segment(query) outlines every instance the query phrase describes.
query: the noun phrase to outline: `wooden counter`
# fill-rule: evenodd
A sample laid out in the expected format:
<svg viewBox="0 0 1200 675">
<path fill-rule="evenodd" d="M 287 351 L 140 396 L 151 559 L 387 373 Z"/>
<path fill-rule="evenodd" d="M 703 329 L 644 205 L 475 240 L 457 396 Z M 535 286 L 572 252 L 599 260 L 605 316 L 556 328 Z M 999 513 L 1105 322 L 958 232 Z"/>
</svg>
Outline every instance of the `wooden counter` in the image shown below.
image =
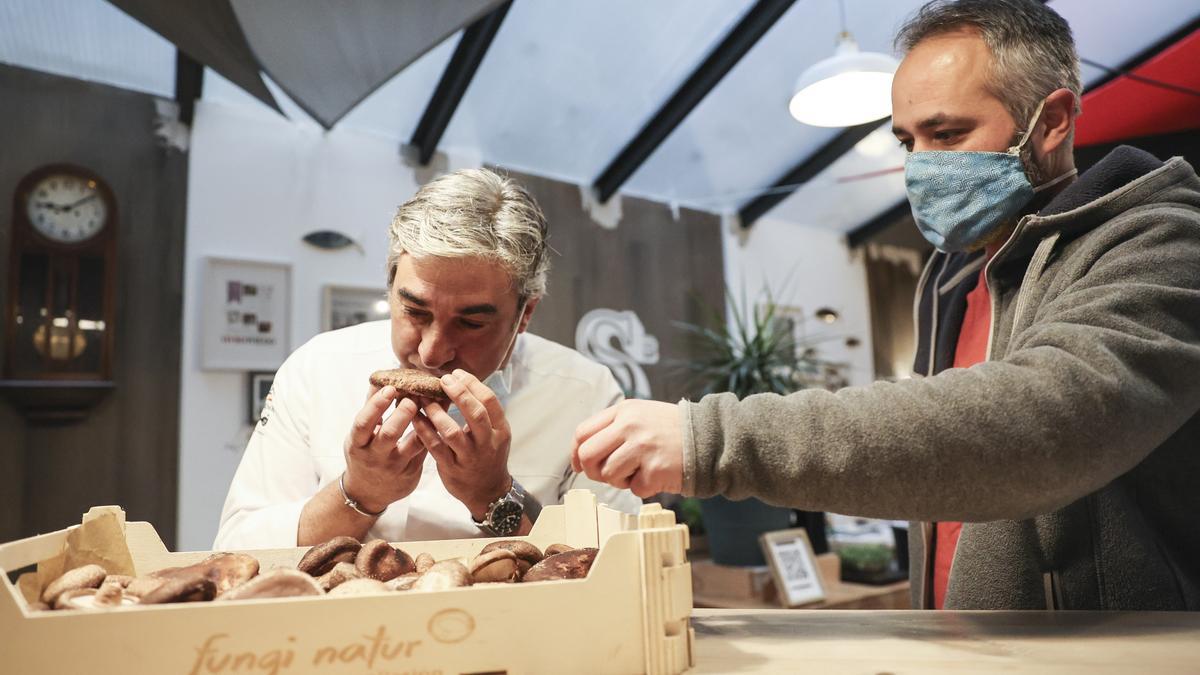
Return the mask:
<svg viewBox="0 0 1200 675">
<path fill-rule="evenodd" d="M 1018 673 L 1200 673 L 1200 614 L 1176 612 L 1021 612 L 742 610 L 696 609 L 691 617 L 696 636 L 694 673 L 856 673 L 875 674 L 993 672 Z"/>
</svg>

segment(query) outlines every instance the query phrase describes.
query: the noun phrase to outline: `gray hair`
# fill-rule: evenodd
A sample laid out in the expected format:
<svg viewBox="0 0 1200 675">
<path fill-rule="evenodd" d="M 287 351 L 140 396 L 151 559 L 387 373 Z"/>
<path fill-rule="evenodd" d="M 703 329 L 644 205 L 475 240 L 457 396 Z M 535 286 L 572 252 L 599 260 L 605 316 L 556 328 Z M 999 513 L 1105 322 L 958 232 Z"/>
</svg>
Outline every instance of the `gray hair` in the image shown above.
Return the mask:
<svg viewBox="0 0 1200 675">
<path fill-rule="evenodd" d="M 895 40 L 895 48 L 906 53 L 925 38 L 966 29 L 976 29 L 992 53 L 994 63 L 990 73 L 988 90 L 1001 101 L 1020 129 L 1024 128 L 1040 102 L 1056 89 L 1067 88 L 1076 96 L 1075 111 L 1080 112 L 1081 81 L 1079 60 L 1069 25 L 1058 13 L 1036 0 L 932 0 L 921 7 L 900 29 Z"/>
<path fill-rule="evenodd" d="M 389 289 L 393 283 L 400 256 L 407 253 L 418 259 L 426 257 L 451 258 L 475 257 L 500 263 L 510 274 L 521 302 L 545 294 L 549 267 L 547 223 L 541 210 L 530 194 L 513 180 L 486 169 L 469 169 L 441 176 L 426 184 L 408 201 L 400 206 L 390 226 L 387 264 Z"/>
</svg>

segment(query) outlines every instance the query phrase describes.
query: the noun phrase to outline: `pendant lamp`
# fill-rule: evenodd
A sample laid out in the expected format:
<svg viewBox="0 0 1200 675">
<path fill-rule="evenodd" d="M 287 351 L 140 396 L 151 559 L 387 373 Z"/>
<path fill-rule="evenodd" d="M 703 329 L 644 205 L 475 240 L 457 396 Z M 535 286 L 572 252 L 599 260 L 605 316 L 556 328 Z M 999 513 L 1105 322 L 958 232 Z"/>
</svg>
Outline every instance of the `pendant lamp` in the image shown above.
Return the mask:
<svg viewBox="0 0 1200 675">
<path fill-rule="evenodd" d="M 862 52 L 845 26 L 844 4 L 840 3 L 843 29 L 839 35 L 834 55 L 816 63 L 804 71 L 798 80 L 789 104 L 789 111 L 794 118 L 805 124 L 824 127 L 848 127 L 881 119 L 891 115 L 891 82 L 899 62 L 891 55 L 875 52 Z"/>
</svg>

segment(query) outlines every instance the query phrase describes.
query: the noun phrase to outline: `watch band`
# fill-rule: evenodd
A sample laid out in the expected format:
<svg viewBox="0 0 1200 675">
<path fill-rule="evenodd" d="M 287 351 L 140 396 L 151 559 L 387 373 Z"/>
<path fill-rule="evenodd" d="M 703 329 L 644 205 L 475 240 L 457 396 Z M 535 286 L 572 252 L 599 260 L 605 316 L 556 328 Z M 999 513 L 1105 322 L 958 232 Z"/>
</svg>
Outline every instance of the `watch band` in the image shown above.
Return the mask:
<svg viewBox="0 0 1200 675">
<path fill-rule="evenodd" d="M 367 511 L 360 507 L 357 501 L 349 497 L 345 489 L 344 482 L 345 472 L 343 472 L 339 478 L 339 487 L 344 500 L 345 505 L 359 514 L 367 517 L 376 518 L 382 515 L 387 510 L 387 506 L 377 512 L 373 512 Z"/>
<path fill-rule="evenodd" d="M 531 495 L 513 477 L 511 487 L 506 493 L 488 505 L 483 520 L 475 520 L 472 515 L 472 522 L 478 527 L 493 536 L 513 536 L 516 532 L 501 532 L 496 529 L 493 518 L 498 508 L 507 503 L 516 503 L 521 509 L 522 515 L 528 517 L 531 523 L 536 521 L 542 507 L 539 501 Z"/>
</svg>

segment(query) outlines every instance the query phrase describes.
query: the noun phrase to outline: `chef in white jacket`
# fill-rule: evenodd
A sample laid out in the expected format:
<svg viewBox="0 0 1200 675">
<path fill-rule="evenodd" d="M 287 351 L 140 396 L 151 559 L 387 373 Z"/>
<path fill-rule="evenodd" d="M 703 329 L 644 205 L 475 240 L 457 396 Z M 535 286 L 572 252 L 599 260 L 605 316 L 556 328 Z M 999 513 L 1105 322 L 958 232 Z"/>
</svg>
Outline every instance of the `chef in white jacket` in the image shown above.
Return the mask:
<svg viewBox="0 0 1200 675">
<path fill-rule="evenodd" d="M 559 503 L 567 490 L 582 487 L 594 491 L 602 503 L 633 513 L 641 502 L 632 493 L 593 482 L 570 468 L 574 428 L 583 420 L 623 398 L 611 372 L 574 351 L 525 332 L 545 288 L 549 265 L 545 218 L 531 196 L 512 180 L 480 168 L 446 175 L 429 183 L 399 209 L 391 225 L 388 270 L 390 318 L 318 335 L 297 350 L 282 365 L 226 498 L 214 550 L 236 550 L 313 545 L 339 535 L 400 541 L 527 534 L 542 504 Z M 415 368 L 440 377 L 451 404 L 409 399 L 392 388 L 369 385 L 368 376 L 377 369 Z"/>
</svg>

